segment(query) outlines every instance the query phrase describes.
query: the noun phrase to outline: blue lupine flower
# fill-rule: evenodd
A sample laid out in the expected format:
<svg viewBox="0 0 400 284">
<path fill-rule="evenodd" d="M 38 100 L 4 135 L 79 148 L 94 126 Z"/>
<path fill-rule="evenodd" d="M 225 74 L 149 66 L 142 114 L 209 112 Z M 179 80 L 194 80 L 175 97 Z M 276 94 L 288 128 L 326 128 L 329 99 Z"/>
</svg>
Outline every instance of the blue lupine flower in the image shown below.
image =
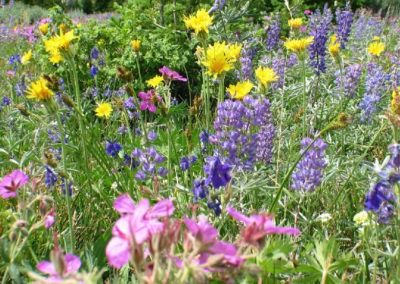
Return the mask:
<svg viewBox="0 0 400 284">
<path fill-rule="evenodd" d="M 149 141 L 154 142 L 158 135 L 156 132 L 150 131 L 149 130 L 148 137 Z"/>
<path fill-rule="evenodd" d="M 180 167 L 182 171 L 187 171 L 190 167 L 190 163 L 189 158 L 185 157 L 183 157 L 180 162 Z"/>
<path fill-rule="evenodd" d="M 337 86 L 336 90 L 342 90 L 343 92 L 344 97 L 348 97 L 352 98 L 355 96 L 358 89 L 359 82 L 362 74 L 362 69 L 360 65 L 358 64 L 355 64 L 348 66 L 345 71 L 343 78 L 342 79 L 339 72 L 337 75 L 337 77 L 335 81 L 334 81 Z"/>
<path fill-rule="evenodd" d="M 231 177 L 230 172 L 232 168 L 232 166 L 227 164 L 222 164 L 219 158 L 214 156 L 211 156 L 207 158 L 206 164 L 204 167 L 204 173 L 208 175 L 208 176 L 205 181 L 205 185 L 209 185 L 212 184 L 214 188 L 218 189 L 219 187 L 223 187 L 227 185 L 231 180 Z"/>
<path fill-rule="evenodd" d="M 205 180 L 203 179 L 195 179 L 194 182 L 193 192 L 194 194 L 194 202 L 196 202 L 200 199 L 203 199 L 207 197 L 208 193 L 208 191 L 205 184 Z"/>
<path fill-rule="evenodd" d="M 1 103 L 0 105 L 3 106 L 7 106 L 11 104 L 11 98 L 10 98 L 6 96 L 5 95 L 2 99 Z"/>
<path fill-rule="evenodd" d="M 123 147 L 119 144 L 118 143 L 107 140 L 105 145 L 106 149 L 106 153 L 111 156 L 115 157 L 118 153 Z"/>
<path fill-rule="evenodd" d="M 96 46 L 94 46 L 91 51 L 90 54 L 90 58 L 93 59 L 98 59 L 99 55 L 99 51 Z"/>
<path fill-rule="evenodd" d="M 336 32 L 338 40 L 340 43 L 340 48 L 343 49 L 345 48 L 345 43 L 347 42 L 350 35 L 351 30 L 351 26 L 353 22 L 354 13 L 350 11 L 350 4 L 348 0 L 344 11 L 341 11 L 340 8 L 337 8 L 336 13 L 336 20 L 338 25 L 337 26 Z"/>
<path fill-rule="evenodd" d="M 296 167 L 296 171 L 292 175 L 292 188 L 297 190 L 308 191 L 314 191 L 316 186 L 321 185 L 322 171 L 320 171 L 328 165 L 324 160 L 325 149 L 327 145 L 322 139 L 318 138 L 311 147 L 304 155 L 301 160 Z M 302 148 L 301 153 L 308 147 L 313 140 L 307 137 L 302 140 L 301 143 Z"/>
<path fill-rule="evenodd" d="M 277 48 L 279 42 L 281 29 L 280 22 L 280 16 L 278 15 L 276 15 L 272 21 L 270 27 L 269 25 L 268 31 L 266 45 L 268 52 Z"/>
<path fill-rule="evenodd" d="M 56 175 L 50 168 L 51 167 L 45 166 L 46 172 L 45 183 L 47 187 L 52 187 L 58 180 L 58 179 Z"/>
<path fill-rule="evenodd" d="M 92 64 L 90 70 L 90 76 L 93 78 L 96 76 L 99 70 L 97 66 L 94 64 Z"/>
</svg>

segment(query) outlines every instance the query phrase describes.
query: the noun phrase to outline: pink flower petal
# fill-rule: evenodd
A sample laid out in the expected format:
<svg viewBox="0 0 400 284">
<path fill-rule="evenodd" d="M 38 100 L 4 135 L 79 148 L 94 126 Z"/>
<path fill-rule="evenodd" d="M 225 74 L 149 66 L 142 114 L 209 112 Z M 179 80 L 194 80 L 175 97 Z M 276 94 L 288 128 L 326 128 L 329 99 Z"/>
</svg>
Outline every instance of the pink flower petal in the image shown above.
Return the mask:
<svg viewBox="0 0 400 284">
<path fill-rule="evenodd" d="M 131 256 L 130 251 L 130 245 L 128 241 L 117 237 L 113 237 L 109 242 L 106 248 L 106 254 L 109 264 L 114 267 L 119 269 L 127 263 L 129 262 Z"/>
<path fill-rule="evenodd" d="M 113 206 L 115 210 L 122 214 L 131 213 L 133 213 L 135 209 L 135 205 L 128 193 L 127 193 L 118 197 L 115 201 Z"/>
<path fill-rule="evenodd" d="M 71 254 L 66 254 L 65 256 L 66 266 L 67 264 L 66 272 L 69 273 L 74 273 L 78 271 L 81 266 L 81 261 L 79 257 Z"/>
<path fill-rule="evenodd" d="M 37 269 L 43 273 L 48 274 L 54 276 L 58 275 L 56 271 L 55 266 L 52 262 L 46 261 L 42 261 L 37 265 Z"/>
<path fill-rule="evenodd" d="M 170 199 L 160 200 L 157 204 L 156 203 L 153 207 L 146 215 L 146 219 L 153 218 L 158 218 L 170 216 L 172 215 L 174 211 L 174 207 L 172 202 Z"/>
</svg>

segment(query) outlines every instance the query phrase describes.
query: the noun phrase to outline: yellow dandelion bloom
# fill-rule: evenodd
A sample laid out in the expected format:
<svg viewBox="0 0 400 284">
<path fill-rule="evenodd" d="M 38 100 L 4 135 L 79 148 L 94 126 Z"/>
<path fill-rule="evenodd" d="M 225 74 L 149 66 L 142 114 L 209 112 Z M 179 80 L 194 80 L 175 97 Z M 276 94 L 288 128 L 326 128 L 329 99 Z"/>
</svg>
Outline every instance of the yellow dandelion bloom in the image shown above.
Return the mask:
<svg viewBox="0 0 400 284">
<path fill-rule="evenodd" d="M 134 51 L 137 52 L 140 50 L 141 42 L 140 40 L 132 40 L 131 43 L 131 45 Z"/>
<path fill-rule="evenodd" d="M 234 43 L 236 44 L 230 44 L 229 47 L 229 51 L 231 55 L 233 62 L 235 62 L 239 59 L 242 48 L 242 44 Z"/>
<path fill-rule="evenodd" d="M 30 51 L 24 53 L 21 59 L 21 63 L 24 64 L 28 63 L 32 58 L 32 50 L 28 50 Z"/>
<path fill-rule="evenodd" d="M 68 49 L 72 40 L 77 38 L 74 34 L 74 30 L 68 31 L 70 32 L 64 33 L 61 29 L 60 35 L 56 35 L 47 40 L 44 40 L 45 49 L 51 56 L 49 60 L 54 64 L 58 63 L 63 59 L 60 53 L 61 50 L 65 50 Z"/>
<path fill-rule="evenodd" d="M 242 99 L 247 95 L 248 95 L 254 86 L 250 81 L 247 81 L 243 82 L 239 82 L 235 85 L 229 85 L 228 89 L 227 87 L 225 91 L 229 92 L 232 98 L 241 100 Z"/>
<path fill-rule="evenodd" d="M 289 19 L 288 21 L 288 25 L 292 28 L 294 29 L 298 29 L 303 23 L 301 18 L 295 18 L 293 19 Z"/>
<path fill-rule="evenodd" d="M 50 98 L 54 95 L 53 91 L 48 88 L 47 86 L 48 82 L 42 77 L 40 77 L 39 80 L 32 82 L 31 84 L 26 91 L 27 95 L 27 98 L 32 99 L 42 100 L 46 100 Z"/>
<path fill-rule="evenodd" d="M 197 11 L 195 16 L 184 17 L 184 22 L 186 27 L 195 31 L 196 36 L 197 35 L 201 32 L 209 33 L 209 29 L 208 28 L 212 23 L 212 18 L 205 9 L 201 9 Z"/>
<path fill-rule="evenodd" d="M 39 25 L 38 29 L 39 29 L 42 34 L 45 35 L 48 33 L 49 23 L 47 23 Z"/>
<path fill-rule="evenodd" d="M 370 43 L 367 49 L 367 51 L 371 54 L 377 56 L 378 58 L 385 49 L 385 44 L 379 41 L 375 41 L 371 43 Z"/>
<path fill-rule="evenodd" d="M 328 49 L 329 51 L 332 56 L 336 56 L 339 52 L 340 48 L 340 43 L 338 42 L 336 34 L 333 34 L 330 39 L 330 43 L 328 47 Z"/>
<path fill-rule="evenodd" d="M 285 47 L 290 50 L 295 52 L 304 51 L 309 45 L 313 43 L 314 39 L 313 35 L 309 37 L 298 39 L 293 39 L 287 40 L 284 44 Z"/>
<path fill-rule="evenodd" d="M 224 42 L 220 43 L 221 42 L 217 42 L 212 46 L 210 45 L 207 49 L 206 56 L 206 60 L 201 62 L 205 66 L 207 67 L 207 74 L 212 75 L 216 79 L 220 75 L 234 68 L 232 64 L 232 57 L 228 46 Z"/>
<path fill-rule="evenodd" d="M 255 70 L 255 74 L 257 79 L 259 83 L 265 87 L 267 87 L 269 83 L 277 81 L 277 79 L 280 77 L 276 75 L 273 69 L 260 66 Z"/>
<path fill-rule="evenodd" d="M 160 85 L 163 80 L 163 77 L 159 75 L 156 75 L 156 76 L 146 81 L 147 85 L 154 88 Z"/>
<path fill-rule="evenodd" d="M 101 117 L 105 117 L 107 119 L 109 118 L 113 110 L 112 107 L 113 106 L 109 103 L 100 103 L 96 109 L 95 110 L 96 116 Z"/>
<path fill-rule="evenodd" d="M 374 36 L 373 39 L 375 41 L 380 41 L 380 37 L 378 36 Z"/>
</svg>

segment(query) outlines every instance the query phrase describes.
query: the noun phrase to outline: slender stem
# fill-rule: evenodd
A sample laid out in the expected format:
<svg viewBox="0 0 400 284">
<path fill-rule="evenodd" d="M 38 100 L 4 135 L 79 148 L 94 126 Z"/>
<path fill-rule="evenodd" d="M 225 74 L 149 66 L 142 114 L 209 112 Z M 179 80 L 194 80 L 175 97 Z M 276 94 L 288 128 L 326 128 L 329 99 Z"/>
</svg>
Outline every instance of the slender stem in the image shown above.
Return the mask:
<svg viewBox="0 0 400 284">
<path fill-rule="evenodd" d="M 136 59 L 137 70 L 139 78 L 139 86 L 142 91 L 143 88 L 143 83 L 141 73 L 139 59 L 139 52 L 136 52 L 135 61 Z"/>
<path fill-rule="evenodd" d="M 218 104 L 222 103 L 224 101 L 225 93 L 224 86 L 224 82 L 225 76 L 222 76 L 220 80 L 219 89 L 218 100 Z"/>
<path fill-rule="evenodd" d="M 306 135 L 306 116 L 307 112 L 306 107 L 307 109 L 306 98 L 306 69 L 305 60 L 304 57 L 302 61 L 303 81 L 303 137 L 307 136 Z"/>
</svg>

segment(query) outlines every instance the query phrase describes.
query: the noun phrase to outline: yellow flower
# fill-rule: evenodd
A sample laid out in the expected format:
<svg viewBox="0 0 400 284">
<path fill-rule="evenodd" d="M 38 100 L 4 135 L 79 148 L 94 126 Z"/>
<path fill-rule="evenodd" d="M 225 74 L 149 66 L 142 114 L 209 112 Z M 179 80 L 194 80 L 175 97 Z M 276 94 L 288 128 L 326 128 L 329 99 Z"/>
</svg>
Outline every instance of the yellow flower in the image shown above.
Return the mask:
<svg viewBox="0 0 400 284">
<path fill-rule="evenodd" d="M 112 105 L 109 103 L 100 103 L 96 109 L 95 110 L 96 116 L 101 117 L 105 117 L 107 119 L 109 118 L 111 114 L 113 109 L 112 110 Z"/>
<path fill-rule="evenodd" d="M 296 29 L 298 29 L 302 24 L 302 19 L 300 18 L 293 18 L 295 19 L 290 19 L 288 20 L 288 24 L 291 28 Z"/>
<path fill-rule="evenodd" d="M 32 50 L 28 50 L 30 51 L 24 53 L 21 59 L 21 63 L 24 64 L 28 63 L 32 58 Z"/>
<path fill-rule="evenodd" d="M 205 9 L 201 9 L 197 11 L 195 16 L 184 17 L 184 22 L 187 28 L 194 30 L 196 35 L 197 35 L 201 32 L 205 32 L 207 35 L 209 32 L 208 28 L 212 23 L 212 18 L 207 12 Z"/>
<path fill-rule="evenodd" d="M 298 52 L 299 51 L 304 51 L 309 45 L 313 43 L 314 39 L 313 35 L 309 37 L 299 39 L 295 39 L 287 40 L 284 44 L 284 46 L 288 49 L 292 51 Z"/>
<path fill-rule="evenodd" d="M 234 43 L 236 44 L 230 44 L 229 47 L 229 51 L 231 55 L 232 61 L 235 62 L 239 59 L 241 50 L 242 48 L 242 44 Z"/>
<path fill-rule="evenodd" d="M 232 69 L 233 69 L 232 60 L 231 54 L 228 46 L 224 42 L 220 43 L 221 42 L 217 42 L 212 46 L 210 45 L 207 49 L 206 56 L 206 60 L 201 62 L 205 66 L 208 68 L 207 73 L 211 75 L 216 79 L 220 75 Z"/>
<path fill-rule="evenodd" d="M 161 84 L 162 80 L 163 82 L 163 77 L 159 75 L 156 75 L 156 76 L 146 81 L 147 85 L 154 88 Z"/>
<path fill-rule="evenodd" d="M 42 77 L 40 77 L 39 80 L 32 82 L 30 86 L 28 88 L 26 92 L 28 94 L 26 98 L 33 99 L 42 100 L 46 100 L 50 98 L 54 95 L 53 91 L 48 88 L 47 86 L 48 82 Z"/>
<path fill-rule="evenodd" d="M 45 23 L 45 24 L 38 25 L 40 26 L 38 27 L 40 31 L 43 35 L 46 35 L 48 32 L 49 23 Z"/>
<path fill-rule="evenodd" d="M 242 99 L 249 93 L 254 86 L 250 81 L 247 81 L 243 82 L 239 82 L 235 85 L 231 85 L 227 88 L 226 89 L 227 92 L 229 92 L 232 98 L 241 100 Z"/>
<path fill-rule="evenodd" d="M 382 52 L 383 52 L 385 48 L 385 44 L 379 41 L 375 41 L 371 43 L 370 43 L 367 49 L 367 51 L 371 54 L 379 57 Z"/>
<path fill-rule="evenodd" d="M 99 39 L 101 40 L 98 40 L 97 44 L 100 46 L 104 45 L 104 39 Z"/>
<path fill-rule="evenodd" d="M 373 39 L 375 41 L 380 41 L 380 37 L 378 36 L 374 36 Z"/>
<path fill-rule="evenodd" d="M 131 45 L 134 51 L 137 52 L 140 50 L 141 42 L 140 40 L 132 40 L 131 43 Z"/>
<path fill-rule="evenodd" d="M 74 36 L 74 30 L 72 30 L 64 34 L 62 30 L 61 29 L 60 34 L 61 35 L 56 35 L 47 40 L 44 40 L 45 48 L 45 49 L 49 54 L 50 52 L 51 57 L 49 60 L 54 64 L 58 63 L 63 59 L 60 52 L 61 50 L 65 50 L 69 48 L 70 42 L 77 37 Z"/>
<path fill-rule="evenodd" d="M 400 115 L 400 87 L 399 87 L 392 92 L 391 109 L 394 114 Z"/>
<path fill-rule="evenodd" d="M 339 52 L 340 48 L 340 44 L 337 40 L 337 38 L 336 34 L 335 34 L 331 36 L 330 43 L 328 47 L 328 49 L 330 53 L 332 56 L 336 56 Z"/>
<path fill-rule="evenodd" d="M 257 79 L 259 83 L 265 87 L 267 87 L 267 86 L 269 83 L 277 81 L 277 79 L 280 77 L 276 75 L 273 69 L 260 66 L 255 70 L 255 74 Z"/>
</svg>

